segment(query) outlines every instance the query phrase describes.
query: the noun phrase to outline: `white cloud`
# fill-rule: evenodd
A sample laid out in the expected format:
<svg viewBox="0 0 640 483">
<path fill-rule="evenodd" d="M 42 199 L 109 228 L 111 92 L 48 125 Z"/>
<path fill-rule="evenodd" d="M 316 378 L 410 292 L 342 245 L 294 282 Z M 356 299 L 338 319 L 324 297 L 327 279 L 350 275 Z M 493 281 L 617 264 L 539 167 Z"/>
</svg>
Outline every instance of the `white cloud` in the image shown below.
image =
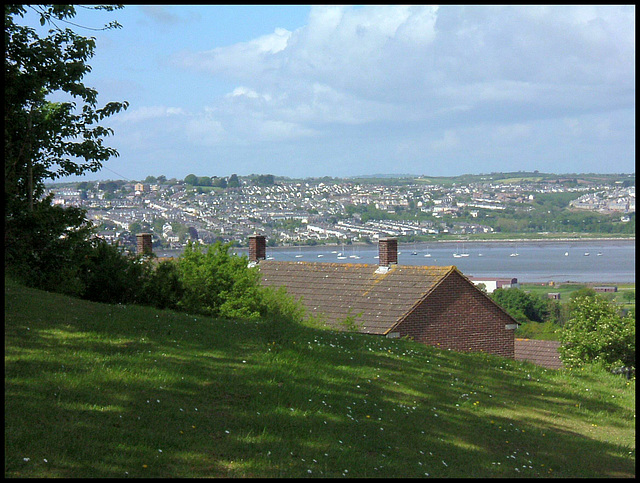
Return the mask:
<svg viewBox="0 0 640 483">
<path fill-rule="evenodd" d="M 279 68 L 279 62 L 274 57 L 286 48 L 292 33 L 283 28 L 276 28 L 274 33 L 257 38 L 253 40 L 226 47 L 219 47 L 203 52 L 184 52 L 174 56 L 174 61 L 177 65 L 218 75 L 222 75 L 237 79 L 249 78 L 272 69 Z"/>
<path fill-rule="evenodd" d="M 461 105 L 479 106 L 487 102 L 495 103 L 522 102 L 540 107 L 553 104 L 578 89 L 598 89 L 601 96 L 634 82 L 634 19 L 625 8 L 561 7 L 464 7 L 374 6 L 358 8 L 338 6 L 312 8 L 307 25 L 293 32 L 280 29 L 251 41 L 183 56 L 182 65 L 242 81 L 245 96 L 255 92 L 285 92 L 291 104 L 287 112 L 309 110 L 313 86 L 320 85 L 335 93 L 333 105 L 325 96 L 323 107 L 316 112 L 325 112 L 328 121 L 335 121 L 334 112 L 344 111 L 346 98 L 352 104 L 368 102 L 393 103 L 412 118 Z M 347 104 L 347 111 L 362 115 L 362 122 L 368 122 L 371 116 L 367 109 L 353 109 Z M 593 99 L 584 97 L 576 101 L 589 104 Z M 388 116 L 395 117 L 396 110 L 388 109 Z M 626 95 L 625 102 L 633 102 L 633 96 Z M 355 122 L 351 116 L 342 116 L 350 122 Z"/>
<path fill-rule="evenodd" d="M 482 158 L 503 163 L 513 158 L 532 164 L 538 155 L 550 162 L 556 155 L 542 153 L 544 149 L 560 149 L 565 160 L 571 151 L 582 159 L 603 157 L 604 149 L 592 149 L 596 140 L 615 139 L 622 145 L 634 125 L 635 101 L 635 10 L 633 6 L 367 6 L 363 7 L 313 6 L 306 25 L 293 31 L 274 27 L 273 32 L 244 42 L 197 51 L 184 51 L 173 56 L 173 66 L 226 84 L 217 98 L 205 89 L 197 93 L 207 107 L 188 114 L 179 108 L 152 106 L 113 116 L 123 123 L 171 119 L 163 133 L 170 132 L 194 146 L 265 146 L 305 153 L 329 149 L 335 159 L 351 159 L 364 156 L 406 156 L 426 173 L 422 161 L 429 158 L 441 169 L 478 171 Z M 445 156 L 465 158 L 455 163 Z M 632 139 L 625 151 L 634 152 Z M 498 164 L 481 170 L 501 169 Z"/>
</svg>

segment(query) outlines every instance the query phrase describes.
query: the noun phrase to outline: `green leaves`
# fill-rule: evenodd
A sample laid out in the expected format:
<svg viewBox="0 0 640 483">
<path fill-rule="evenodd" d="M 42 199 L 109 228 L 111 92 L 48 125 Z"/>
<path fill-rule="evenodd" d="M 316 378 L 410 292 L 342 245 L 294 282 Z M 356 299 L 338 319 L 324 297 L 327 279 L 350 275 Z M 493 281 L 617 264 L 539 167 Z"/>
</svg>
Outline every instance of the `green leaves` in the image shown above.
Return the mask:
<svg viewBox="0 0 640 483">
<path fill-rule="evenodd" d="M 92 70 L 87 61 L 93 57 L 96 44 L 94 38 L 79 35 L 66 25 L 84 28 L 69 21 L 77 14 L 73 5 L 5 5 L 5 184 L 6 216 L 25 209 L 31 209 L 34 200 L 42 193 L 45 180 L 98 171 L 109 158 L 118 155 L 117 151 L 104 145 L 102 140 L 113 133 L 111 129 L 97 124 L 105 119 L 127 108 L 128 102 L 110 102 L 101 108 L 97 104 L 98 91 L 82 83 L 84 76 Z M 41 37 L 31 26 L 18 24 L 29 8 L 39 14 L 40 24 L 51 26 L 48 35 Z M 54 94 L 66 93 L 74 102 L 50 102 L 49 97 Z M 92 6 L 87 8 L 111 11 L 122 6 Z M 117 28 L 117 22 L 108 24 L 104 29 Z"/>
<path fill-rule="evenodd" d="M 560 334 L 561 345 L 560 350 L 561 359 L 568 367 L 577 367 L 586 363 L 602 363 L 609 369 L 619 366 L 630 366 L 635 367 L 635 312 L 623 316 L 613 303 L 600 296 L 583 296 L 575 298 L 572 302 L 572 308 L 571 317 Z"/>
<path fill-rule="evenodd" d="M 240 257 L 229 254 L 230 245 L 217 242 L 209 247 L 205 253 L 199 245 L 191 243 L 187 246 L 183 254 L 177 262 L 180 277 L 184 290 L 179 306 L 184 311 L 234 319 L 258 320 L 264 318 L 275 318 L 281 321 L 301 321 L 305 311 L 283 291 L 275 291 L 260 285 L 259 273 L 257 269 L 248 266 L 247 256 Z"/>
</svg>

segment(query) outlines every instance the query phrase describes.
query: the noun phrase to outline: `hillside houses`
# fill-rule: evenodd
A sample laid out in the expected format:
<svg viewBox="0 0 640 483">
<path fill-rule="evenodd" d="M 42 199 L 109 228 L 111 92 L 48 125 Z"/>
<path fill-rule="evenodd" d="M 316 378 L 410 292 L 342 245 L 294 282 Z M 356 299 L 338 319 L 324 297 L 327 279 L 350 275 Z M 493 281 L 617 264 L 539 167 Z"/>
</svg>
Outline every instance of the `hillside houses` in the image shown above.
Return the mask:
<svg viewBox="0 0 640 483">
<path fill-rule="evenodd" d="M 599 187 L 581 185 L 566 187 L 557 183 L 535 184 L 517 183 L 503 184 L 489 180 L 465 185 L 440 186 L 416 181 L 399 186 L 358 183 L 346 180 L 321 182 L 309 181 L 285 181 L 263 186 L 242 178 L 240 188 L 203 189 L 178 182 L 152 184 L 101 182 L 79 190 L 76 186 L 53 187 L 55 204 L 87 208 L 88 217 L 98 225 L 101 231 L 112 230 L 122 232 L 135 222 L 147 224 L 144 228 L 154 234 L 156 241 L 178 247 L 185 242 L 186 227 L 192 227 L 207 238 L 244 243 L 250 233 L 262 232 L 277 244 L 338 243 L 375 240 L 387 236 L 421 236 L 425 235 L 489 233 L 494 229 L 483 221 L 514 206 L 529 209 L 539 193 L 576 192 L 576 199 L 572 204 L 573 208 L 601 210 L 604 202 L 608 210 L 621 210 L 626 217 L 635 210 L 635 187 L 599 190 L 602 194 L 580 196 L 581 192 Z M 401 221 L 362 215 L 372 207 L 382 214 L 416 214 L 414 221 L 407 216 Z M 172 224 L 173 235 L 162 228 L 167 223 Z M 179 242 L 174 241 L 179 231 Z"/>
<path fill-rule="evenodd" d="M 608 191 L 602 191 L 583 195 L 575 200 L 571 201 L 570 205 L 574 208 L 602 212 L 612 212 L 631 213 L 635 212 L 635 186 Z"/>
</svg>

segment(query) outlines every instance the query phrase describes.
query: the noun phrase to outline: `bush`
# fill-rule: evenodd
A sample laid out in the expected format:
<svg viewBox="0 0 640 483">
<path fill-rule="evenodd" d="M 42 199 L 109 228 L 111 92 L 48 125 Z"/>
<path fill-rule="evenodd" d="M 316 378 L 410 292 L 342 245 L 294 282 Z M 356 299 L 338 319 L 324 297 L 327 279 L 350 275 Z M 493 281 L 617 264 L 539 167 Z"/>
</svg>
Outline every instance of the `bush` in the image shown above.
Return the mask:
<svg viewBox="0 0 640 483">
<path fill-rule="evenodd" d="M 491 298 L 499 305 L 503 308 L 515 319 L 522 324 L 530 321 L 541 322 L 545 321 L 549 315 L 549 306 L 546 299 L 539 296 L 532 295 L 517 288 L 507 288 L 509 289 L 498 288 L 491 294 Z"/>
<path fill-rule="evenodd" d="M 516 337 L 520 338 L 544 340 L 558 340 L 560 327 L 555 323 L 550 321 L 541 323 L 529 321 L 524 323 L 519 326 L 515 333 Z"/>
<path fill-rule="evenodd" d="M 600 296 L 584 296 L 573 299 L 571 303 L 571 317 L 560 334 L 561 346 L 559 350 L 561 358 L 568 367 L 576 367 L 586 363 L 601 363 L 609 369 L 622 366 L 635 367 L 635 315 L 634 310 L 623 317 L 617 307 L 612 303 Z"/>
<path fill-rule="evenodd" d="M 236 256 L 229 254 L 230 244 L 224 244 L 218 241 L 214 245 L 210 245 L 205 253 L 199 245 L 189 244 L 178 262 L 178 268 L 184 289 L 184 293 L 179 305 L 182 310 L 209 315 L 216 317 L 239 318 L 254 320 L 267 317 L 282 319 L 300 318 L 299 308 L 280 291 L 271 291 L 260 285 L 259 269 L 248 266 L 248 258 L 244 256 Z"/>
<path fill-rule="evenodd" d="M 93 249 L 89 238 L 93 230 L 91 223 L 86 221 L 84 210 L 77 208 L 65 208 L 51 205 L 51 196 L 34 204 L 33 211 L 24 210 L 5 216 L 5 272 L 15 279 L 30 287 L 77 296 L 84 290 L 79 275 L 81 261 Z"/>
<path fill-rule="evenodd" d="M 133 258 L 126 254 L 116 245 L 112 245 L 101 239 L 94 239 L 92 250 L 84 258 L 80 266 L 79 277 L 84 288 L 80 296 L 85 299 L 97 302 L 116 304 L 137 303 L 144 303 L 148 297 L 144 296 L 144 289 L 148 286 L 146 281 L 150 276 L 151 268 L 149 262 L 139 257 Z"/>
<path fill-rule="evenodd" d="M 171 309 L 175 310 L 179 309 L 181 300 L 185 292 L 177 264 L 172 259 L 158 263 L 156 267 L 150 271 L 146 278 L 142 296 L 143 297 L 142 304 L 149 305 L 161 309 Z"/>
</svg>

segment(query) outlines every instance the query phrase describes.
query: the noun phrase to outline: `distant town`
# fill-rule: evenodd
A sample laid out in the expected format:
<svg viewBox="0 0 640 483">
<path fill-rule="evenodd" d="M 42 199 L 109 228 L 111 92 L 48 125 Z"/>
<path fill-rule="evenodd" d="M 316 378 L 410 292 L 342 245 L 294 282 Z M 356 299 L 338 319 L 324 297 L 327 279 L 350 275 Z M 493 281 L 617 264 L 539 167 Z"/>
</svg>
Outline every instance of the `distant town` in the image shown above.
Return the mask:
<svg viewBox="0 0 640 483">
<path fill-rule="evenodd" d="M 151 176 L 141 181 L 104 181 L 50 184 L 46 195 L 51 194 L 55 205 L 82 207 L 95 227 L 97 235 L 125 247 L 135 247 L 135 235 L 143 232 L 152 233 L 154 247 L 181 250 L 189 240 L 205 244 L 221 241 L 246 247 L 249 235 L 259 233 L 266 236 L 270 246 L 284 246 L 329 244 L 372 243 L 384 236 L 398 237 L 402 241 L 439 240 L 465 237 L 496 238 L 509 234 L 524 234 L 544 236 L 567 233 L 586 233 L 605 236 L 635 235 L 635 174 L 603 175 L 556 175 L 518 172 L 439 178 L 405 176 L 340 179 L 327 177 L 297 180 L 265 175 L 214 177 L 190 175 L 182 180 Z"/>
</svg>

